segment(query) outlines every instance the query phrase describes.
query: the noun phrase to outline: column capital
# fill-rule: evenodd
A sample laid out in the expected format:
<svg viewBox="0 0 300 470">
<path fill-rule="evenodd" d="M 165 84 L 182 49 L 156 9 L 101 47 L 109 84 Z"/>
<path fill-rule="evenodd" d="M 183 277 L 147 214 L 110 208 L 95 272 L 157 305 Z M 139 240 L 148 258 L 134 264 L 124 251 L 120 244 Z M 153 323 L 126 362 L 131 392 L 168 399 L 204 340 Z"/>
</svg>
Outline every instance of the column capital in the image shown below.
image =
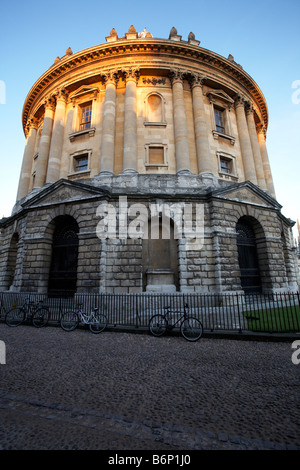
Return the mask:
<svg viewBox="0 0 300 470">
<path fill-rule="evenodd" d="M 266 140 L 266 134 L 267 130 L 265 125 L 261 123 L 259 123 L 256 127 L 257 133 L 263 135 L 265 140 Z"/>
<path fill-rule="evenodd" d="M 169 73 L 168 75 L 172 85 L 174 85 L 174 83 L 178 82 L 182 83 L 185 75 L 187 74 L 187 72 L 180 69 L 170 69 Z"/>
<path fill-rule="evenodd" d="M 123 69 L 122 72 L 123 79 L 125 82 L 126 83 L 129 81 L 134 81 L 136 84 L 138 80 L 140 75 L 140 69 L 138 68 L 129 68 L 127 69 Z"/>
<path fill-rule="evenodd" d="M 64 88 L 60 88 L 62 89 L 57 89 L 56 93 L 55 94 L 56 101 L 60 101 L 58 100 L 65 102 L 67 101 L 68 95 L 69 94 L 67 90 Z"/>
<path fill-rule="evenodd" d="M 52 109 L 50 110 L 55 111 L 56 103 L 55 104 L 55 99 L 53 95 L 51 95 L 47 97 L 44 102 L 44 106 L 45 110 L 48 109 Z"/>
<path fill-rule="evenodd" d="M 112 69 L 110 70 L 109 70 L 105 73 L 102 76 L 102 82 L 104 85 L 111 84 L 115 85 L 117 88 L 117 85 L 119 78 L 118 70 L 116 69 Z"/>
<path fill-rule="evenodd" d="M 193 87 L 197 86 L 202 88 L 207 78 L 207 77 L 199 73 L 191 72 L 188 76 L 188 80 L 192 90 L 193 88 Z"/>
<path fill-rule="evenodd" d="M 253 105 L 252 101 L 246 101 L 245 103 L 245 107 L 246 115 L 252 115 L 250 114 L 254 115 L 254 103 Z"/>
<path fill-rule="evenodd" d="M 238 107 L 244 107 L 244 109 L 247 102 L 245 96 L 240 93 L 238 93 L 235 97 L 234 101 L 236 109 Z"/>
<path fill-rule="evenodd" d="M 37 118 L 33 117 L 34 118 L 29 118 L 27 121 L 25 129 L 26 134 L 26 138 L 29 133 L 31 129 L 33 129 L 37 130 L 39 122 L 39 120 Z"/>
</svg>

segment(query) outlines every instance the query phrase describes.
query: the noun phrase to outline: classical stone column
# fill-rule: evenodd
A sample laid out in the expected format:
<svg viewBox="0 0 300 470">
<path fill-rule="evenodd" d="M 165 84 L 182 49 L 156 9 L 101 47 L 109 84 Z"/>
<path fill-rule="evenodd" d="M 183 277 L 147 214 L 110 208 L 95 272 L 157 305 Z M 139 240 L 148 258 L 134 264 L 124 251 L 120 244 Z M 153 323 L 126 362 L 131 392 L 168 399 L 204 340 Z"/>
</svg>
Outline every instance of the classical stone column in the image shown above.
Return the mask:
<svg viewBox="0 0 300 470">
<path fill-rule="evenodd" d="M 245 175 L 245 179 L 250 181 L 255 184 L 257 184 L 257 180 L 255 167 L 250 138 L 247 123 L 245 112 L 245 102 L 244 98 L 238 95 L 235 103 L 237 123 L 238 131 L 243 163 Z"/>
<path fill-rule="evenodd" d="M 174 125 L 175 147 L 176 165 L 177 173 L 181 172 L 190 171 L 189 148 L 188 142 L 187 123 L 185 109 L 183 86 L 183 73 L 179 70 L 170 70 L 170 79 L 172 84 L 173 100 L 173 115 Z"/>
<path fill-rule="evenodd" d="M 29 186 L 31 177 L 31 173 L 35 146 L 37 131 L 37 119 L 31 119 L 28 123 L 28 131 L 26 143 L 24 151 L 19 183 L 18 191 L 17 196 L 17 200 L 19 200 L 26 196 L 29 190 Z"/>
<path fill-rule="evenodd" d="M 115 129 L 116 107 L 116 88 L 117 78 L 115 72 L 109 72 L 105 77 L 106 82 L 106 86 L 105 99 L 103 113 L 102 136 L 101 146 L 100 169 L 100 173 L 108 172 L 113 174 L 114 170 L 114 161 L 115 139 Z"/>
<path fill-rule="evenodd" d="M 56 106 L 53 127 L 49 156 L 48 168 L 47 172 L 46 183 L 53 183 L 59 179 L 60 171 L 60 167 L 63 144 L 64 131 L 65 125 L 65 121 L 66 101 L 67 95 L 64 90 L 59 90 L 56 96 Z"/>
<path fill-rule="evenodd" d="M 124 127 L 124 139 L 123 162 L 123 172 L 137 172 L 137 105 L 136 88 L 137 84 L 138 70 L 130 69 L 124 72 L 125 82 L 126 80 L 125 104 Z"/>
<path fill-rule="evenodd" d="M 55 101 L 53 97 L 49 97 L 44 104 L 45 108 L 45 112 L 41 136 L 39 146 L 37 163 L 35 181 L 34 187 L 39 188 L 44 186 L 46 179 L 47 170 L 51 138 L 53 125 L 53 120 L 55 109 Z"/>
<path fill-rule="evenodd" d="M 269 192 L 272 197 L 276 198 L 275 190 L 269 160 L 268 154 L 266 146 L 266 130 L 265 128 L 262 124 L 258 129 L 258 135 L 257 133 L 262 160 L 265 178 L 266 183 L 268 192 Z"/>
<path fill-rule="evenodd" d="M 198 75 L 192 74 L 190 81 L 192 92 L 192 99 L 194 119 L 194 123 L 196 146 L 197 157 L 198 165 L 198 170 L 199 174 L 206 172 L 212 173 L 212 168 L 210 154 L 210 149 L 208 137 L 208 130 L 207 126 L 204 106 L 203 93 L 203 85 L 204 77 Z"/>
<path fill-rule="evenodd" d="M 262 159 L 258 140 L 254 118 L 254 111 L 253 106 L 251 103 L 247 108 L 246 113 L 248 128 L 252 149 L 254 161 L 256 172 L 258 186 L 265 191 L 267 188 L 263 167 Z"/>
</svg>

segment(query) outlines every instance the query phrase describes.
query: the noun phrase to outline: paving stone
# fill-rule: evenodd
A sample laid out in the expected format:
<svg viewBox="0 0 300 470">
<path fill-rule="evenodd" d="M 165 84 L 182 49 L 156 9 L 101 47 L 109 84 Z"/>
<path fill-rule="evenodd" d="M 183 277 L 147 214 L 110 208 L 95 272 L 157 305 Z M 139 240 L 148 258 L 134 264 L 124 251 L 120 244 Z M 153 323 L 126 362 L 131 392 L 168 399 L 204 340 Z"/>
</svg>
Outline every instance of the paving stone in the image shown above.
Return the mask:
<svg viewBox="0 0 300 470">
<path fill-rule="evenodd" d="M 1 367 L 0 402 L 0 449 L 45 449 L 166 450 L 279 449 L 300 450 L 298 422 L 300 418 L 299 371 L 291 360 L 291 344 L 287 342 L 236 341 L 227 339 L 202 338 L 199 342 L 192 344 L 177 336 L 157 338 L 144 334 L 109 332 L 94 336 L 82 328 L 68 334 L 56 326 L 38 330 L 26 325 L 11 329 L 0 322 L 0 339 L 5 338 L 9 362 Z"/>
</svg>

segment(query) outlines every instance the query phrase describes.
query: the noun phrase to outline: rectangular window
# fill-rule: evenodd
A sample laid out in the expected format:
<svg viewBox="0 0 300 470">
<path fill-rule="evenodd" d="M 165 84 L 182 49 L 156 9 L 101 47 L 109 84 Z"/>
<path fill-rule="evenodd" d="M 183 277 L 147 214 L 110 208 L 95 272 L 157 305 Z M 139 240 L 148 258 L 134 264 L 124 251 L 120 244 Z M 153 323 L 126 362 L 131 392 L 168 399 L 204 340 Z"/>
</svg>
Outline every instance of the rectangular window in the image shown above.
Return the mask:
<svg viewBox="0 0 300 470">
<path fill-rule="evenodd" d="M 164 160 L 164 147 L 149 147 L 149 162 L 147 162 L 151 165 L 164 165 L 165 161 Z"/>
<path fill-rule="evenodd" d="M 87 104 L 81 107 L 80 124 L 80 130 L 90 129 L 91 127 L 92 108 L 92 104 Z"/>
<path fill-rule="evenodd" d="M 74 171 L 77 172 L 87 171 L 88 169 L 88 154 L 84 154 L 74 158 Z"/>
<path fill-rule="evenodd" d="M 220 160 L 220 165 L 221 171 L 222 173 L 226 173 L 228 174 L 232 173 L 231 162 L 230 160 L 226 159 L 225 159 L 221 157 Z"/>
<path fill-rule="evenodd" d="M 215 107 L 214 109 L 215 119 L 216 129 L 218 132 L 225 133 L 224 116 L 224 114 L 222 110 L 218 108 Z"/>
</svg>

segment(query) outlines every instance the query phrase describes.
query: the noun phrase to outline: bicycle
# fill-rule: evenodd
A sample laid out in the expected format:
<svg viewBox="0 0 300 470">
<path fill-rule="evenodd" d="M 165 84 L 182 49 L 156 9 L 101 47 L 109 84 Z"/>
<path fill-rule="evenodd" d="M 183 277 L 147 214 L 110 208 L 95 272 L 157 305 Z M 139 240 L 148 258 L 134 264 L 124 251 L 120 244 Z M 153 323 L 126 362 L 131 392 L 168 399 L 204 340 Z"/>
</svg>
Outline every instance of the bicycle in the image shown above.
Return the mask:
<svg viewBox="0 0 300 470">
<path fill-rule="evenodd" d="M 203 328 L 202 324 L 199 319 L 188 314 L 189 309 L 188 304 L 184 304 L 184 310 L 182 315 L 174 323 L 170 323 L 171 319 L 169 317 L 170 314 L 178 313 L 182 313 L 182 311 L 173 309 L 170 306 L 164 307 L 165 313 L 163 314 L 156 314 L 151 317 L 149 323 L 149 329 L 151 334 L 157 337 L 161 336 L 166 333 L 167 330 L 171 330 L 175 328 L 180 322 L 180 331 L 182 335 L 186 340 L 191 341 L 196 341 L 200 339 L 203 333 Z"/>
<path fill-rule="evenodd" d="M 25 299 L 25 301 L 22 307 L 15 307 L 6 313 L 5 317 L 5 321 L 8 326 L 13 327 L 18 326 L 26 320 L 31 320 L 33 325 L 38 328 L 46 326 L 49 320 L 50 313 L 49 308 L 43 305 L 42 306 L 43 300 L 37 302 L 29 301 L 29 299 Z"/>
<path fill-rule="evenodd" d="M 79 324 L 81 322 L 84 324 L 88 324 L 91 332 L 96 334 L 102 332 L 106 328 L 107 324 L 107 317 L 103 314 L 98 312 L 98 308 L 94 308 L 94 310 L 89 314 L 83 312 L 81 308 L 81 304 L 80 304 L 77 311 L 70 311 L 63 313 L 60 323 L 62 329 L 66 331 L 73 331 Z"/>
</svg>

